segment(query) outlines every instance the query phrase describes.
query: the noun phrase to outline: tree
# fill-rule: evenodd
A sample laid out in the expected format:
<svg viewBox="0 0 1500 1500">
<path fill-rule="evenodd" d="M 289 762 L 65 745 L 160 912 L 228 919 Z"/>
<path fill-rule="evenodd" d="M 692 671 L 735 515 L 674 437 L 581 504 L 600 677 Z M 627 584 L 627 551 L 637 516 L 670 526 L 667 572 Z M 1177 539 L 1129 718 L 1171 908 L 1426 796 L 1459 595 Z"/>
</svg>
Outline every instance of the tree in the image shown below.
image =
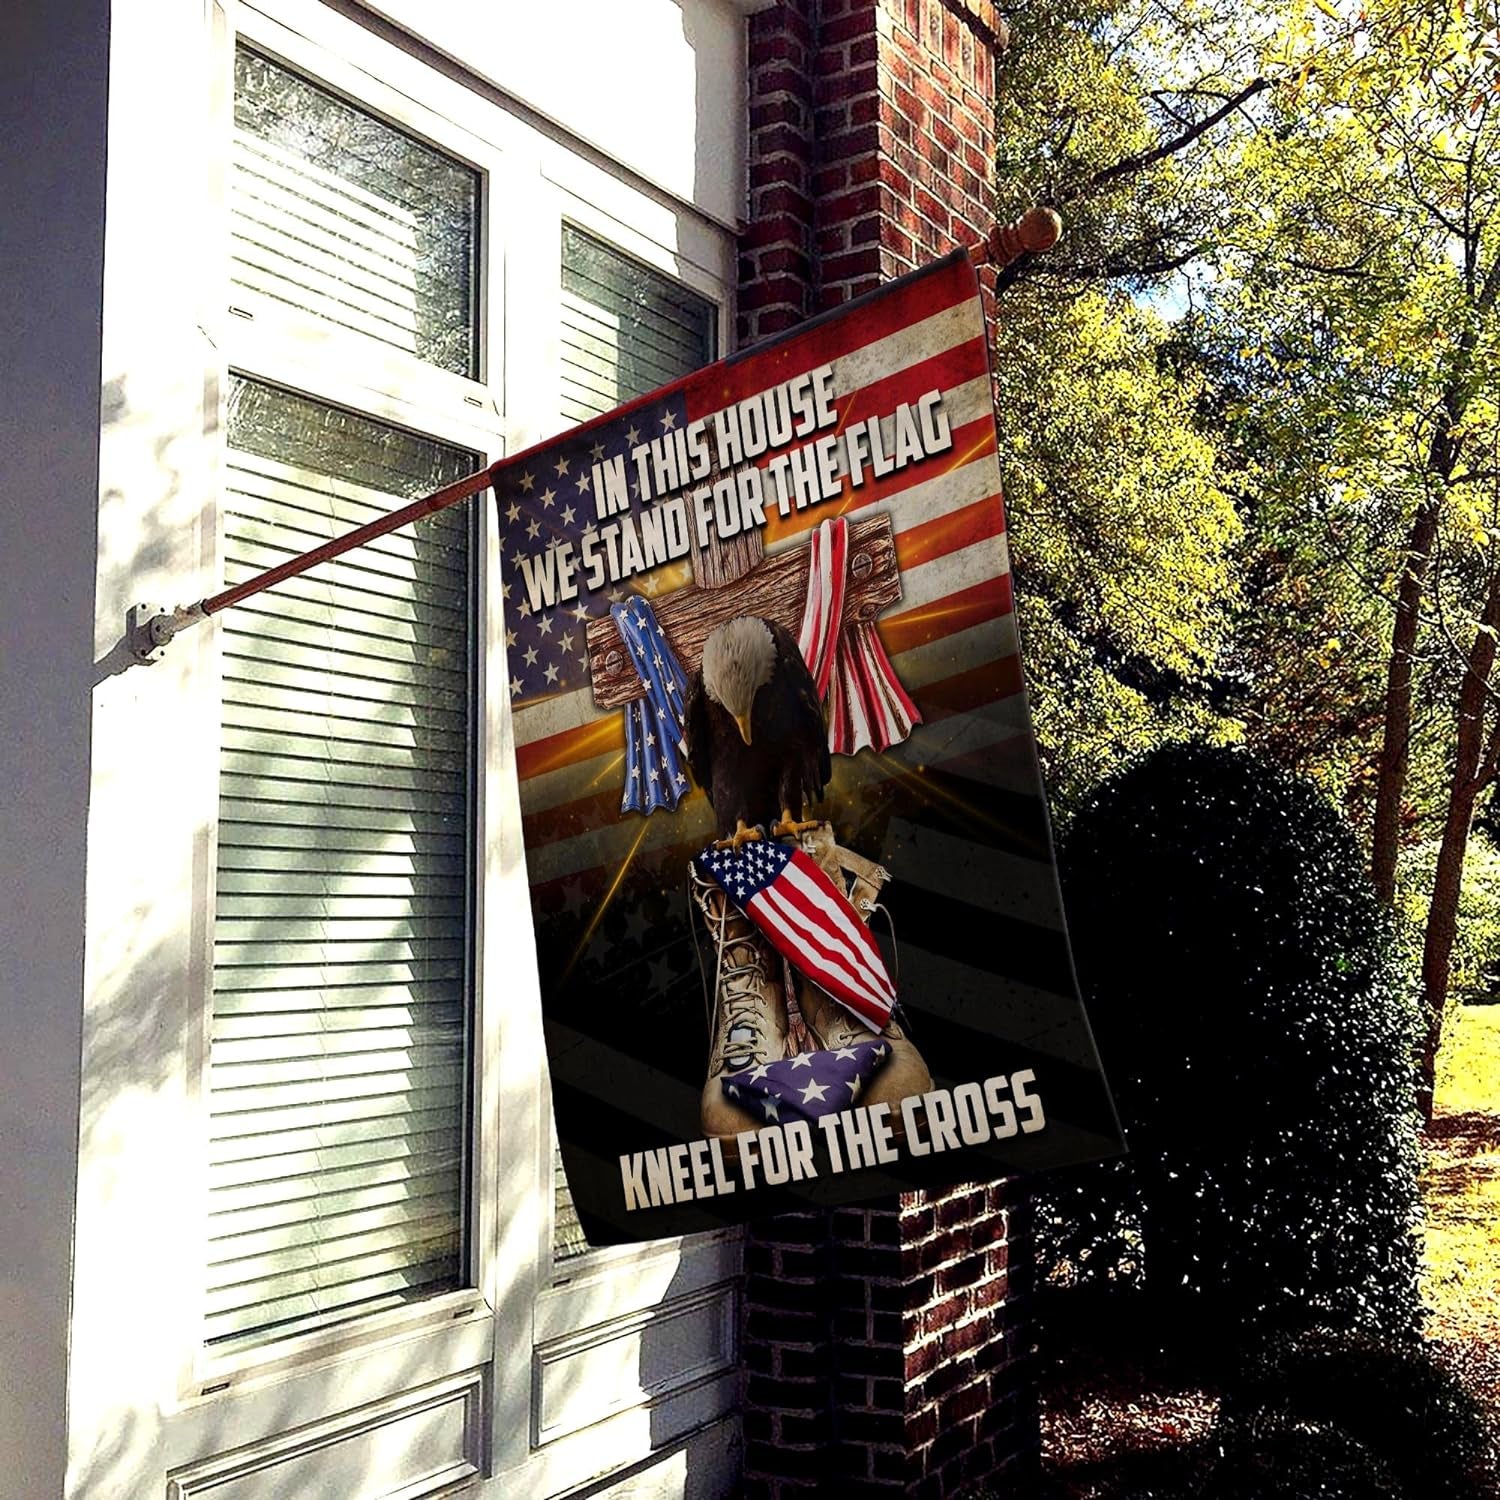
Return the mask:
<svg viewBox="0 0 1500 1500">
<path fill-rule="evenodd" d="M 1199 735 L 1234 738 L 1238 727 L 1216 700 L 1216 665 L 1238 603 L 1235 557 L 1241 526 L 1221 480 L 1214 443 L 1200 423 L 1201 374 L 1173 360 L 1171 325 L 1133 293 L 1197 248 L 1206 210 L 1185 160 L 1201 155 L 1245 98 L 1263 91 L 1255 80 L 1222 98 L 1212 91 L 1216 75 L 1194 73 L 1173 96 L 1146 88 L 1131 49 L 1110 37 L 1132 26 L 1139 48 L 1163 31 L 1146 7 L 1131 12 L 1093 0 L 1044 0 L 1017 23 L 1001 83 L 1001 216 L 1010 217 L 1034 201 L 1061 205 L 1069 222 L 1063 244 L 1045 257 L 1023 257 L 1003 273 L 1003 331 L 996 361 L 1005 481 L 1020 616 L 1037 730 L 1053 798 L 1063 813 L 1125 757 L 1153 744 Z"/>
<path fill-rule="evenodd" d="M 1161 365 L 1161 322 L 1121 297 L 1094 291 L 1051 306 L 1017 298 L 1006 323 L 1006 359 L 999 374 L 1006 451 L 1005 480 L 1021 618 L 1037 728 L 1054 797 L 1069 807 L 1130 753 L 1172 739 L 1234 732 L 1206 696 L 1219 645 L 1226 634 L 1235 599 L 1234 550 L 1240 527 L 1231 502 L 1216 483 L 1214 449 L 1194 427 L 1192 385 Z"/>
<path fill-rule="evenodd" d="M 1271 363 L 1259 382 L 1290 417 L 1279 451 L 1322 482 L 1324 506 L 1346 524 L 1405 537 L 1380 582 L 1393 596 L 1371 835 L 1373 879 L 1383 901 L 1392 902 L 1423 687 L 1451 705 L 1428 719 L 1449 768 L 1440 801 L 1443 830 L 1427 919 L 1421 978 L 1427 1020 L 1422 1049 L 1425 1111 L 1430 1115 L 1432 1070 L 1446 1004 L 1466 842 L 1476 808 L 1500 768 L 1500 726 L 1489 716 L 1496 630 L 1500 625 L 1500 567 L 1492 556 L 1497 492 L 1495 386 L 1500 330 L 1500 77 L 1495 6 L 1392 2 L 1364 7 L 1331 45 L 1316 25 L 1294 27 L 1284 45 L 1287 59 L 1305 58 L 1306 80 L 1295 97 L 1278 99 L 1275 126 L 1246 148 L 1265 163 L 1258 177 L 1266 191 L 1259 230 L 1236 249 L 1245 272 L 1223 315 L 1234 328 L 1257 326 L 1256 356 Z M 1367 580 L 1379 551 L 1359 548 Z M 1268 317 L 1246 318 L 1257 305 Z"/>
<path fill-rule="evenodd" d="M 1500 751 L 1490 605 L 1500 488 L 1495 402 L 1500 318 L 1500 14 L 1494 0 L 1262 0 L 1248 8 L 1206 0 L 1038 0 L 1017 17 L 1002 92 L 1001 213 L 1041 201 L 1063 209 L 1069 229 L 1058 251 L 1016 262 L 1002 277 L 1027 364 L 1008 372 L 1018 439 L 1007 481 L 1017 520 L 1018 591 L 1047 764 L 1068 797 L 1129 750 L 1204 728 L 1253 743 L 1316 777 L 1369 833 L 1376 890 L 1390 902 L 1402 844 L 1439 836 L 1422 969 L 1429 1060 L 1440 1038 L 1468 829 L 1488 797 Z M 1079 483 L 1056 436 L 1099 442 L 1106 472 L 1195 447 L 1199 475 L 1236 511 L 1230 539 L 1199 484 L 1157 572 L 1132 571 L 1169 609 L 1184 578 L 1213 580 L 1205 614 L 1182 624 L 1192 666 L 1121 640 L 1090 606 L 1132 524 L 1090 538 L 1064 499 L 1068 485 L 1097 519 L 1108 511 L 1107 489 Z M 1136 371 L 1166 405 L 1097 432 L 1086 423 L 1088 342 L 1138 317 Z M 1072 561 L 1059 582 L 1054 534 L 1098 565 Z M 1039 378 L 1052 400 L 1025 400 Z"/>
</svg>

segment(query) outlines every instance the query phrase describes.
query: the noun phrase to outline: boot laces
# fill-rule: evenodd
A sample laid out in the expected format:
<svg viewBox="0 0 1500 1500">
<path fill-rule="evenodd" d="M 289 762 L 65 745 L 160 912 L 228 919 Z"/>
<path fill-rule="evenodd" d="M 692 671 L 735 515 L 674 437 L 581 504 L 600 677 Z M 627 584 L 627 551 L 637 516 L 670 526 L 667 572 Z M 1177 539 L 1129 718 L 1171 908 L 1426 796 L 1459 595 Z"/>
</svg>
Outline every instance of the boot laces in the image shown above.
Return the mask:
<svg viewBox="0 0 1500 1500">
<path fill-rule="evenodd" d="M 718 960 L 714 992 L 717 997 L 723 1065 L 733 1070 L 770 1060 L 766 1018 L 765 986 L 769 983 L 764 952 L 749 932 L 732 937 L 727 929 L 734 920 L 750 925 L 719 888 L 695 875 L 695 898 L 710 930 Z"/>
</svg>

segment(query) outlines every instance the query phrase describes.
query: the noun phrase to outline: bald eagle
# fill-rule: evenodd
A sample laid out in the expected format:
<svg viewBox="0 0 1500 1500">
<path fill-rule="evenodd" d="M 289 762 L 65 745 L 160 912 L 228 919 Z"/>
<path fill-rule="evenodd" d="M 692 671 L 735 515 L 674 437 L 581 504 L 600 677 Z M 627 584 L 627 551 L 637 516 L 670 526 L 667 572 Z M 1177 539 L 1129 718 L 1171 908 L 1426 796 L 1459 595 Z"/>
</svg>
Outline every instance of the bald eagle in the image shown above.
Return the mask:
<svg viewBox="0 0 1500 1500">
<path fill-rule="evenodd" d="M 804 806 L 819 799 L 832 772 L 827 734 L 814 680 L 792 635 L 777 622 L 745 615 L 718 627 L 706 641 L 701 666 L 690 684 L 685 713 L 685 737 L 690 769 L 712 804 L 721 838 L 740 840 L 758 824 L 777 834 L 797 830 Z"/>
</svg>

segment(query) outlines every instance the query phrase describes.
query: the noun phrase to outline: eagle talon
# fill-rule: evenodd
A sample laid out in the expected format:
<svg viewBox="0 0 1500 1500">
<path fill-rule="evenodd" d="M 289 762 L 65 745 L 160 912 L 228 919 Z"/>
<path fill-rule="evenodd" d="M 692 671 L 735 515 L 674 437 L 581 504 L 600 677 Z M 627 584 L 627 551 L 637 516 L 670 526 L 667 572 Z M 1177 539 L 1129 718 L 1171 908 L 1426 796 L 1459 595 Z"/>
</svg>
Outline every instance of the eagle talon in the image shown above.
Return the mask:
<svg viewBox="0 0 1500 1500">
<path fill-rule="evenodd" d="M 743 843 L 761 841 L 766 837 L 761 827 L 748 827 L 740 818 L 734 833 L 729 837 L 715 841 L 714 848 L 719 849 L 729 848 L 737 853 Z"/>
<path fill-rule="evenodd" d="M 789 808 L 783 808 L 781 820 L 771 828 L 771 835 L 774 839 L 799 835 L 804 832 L 811 831 L 822 825 L 816 820 L 804 821 L 796 819 Z"/>
</svg>

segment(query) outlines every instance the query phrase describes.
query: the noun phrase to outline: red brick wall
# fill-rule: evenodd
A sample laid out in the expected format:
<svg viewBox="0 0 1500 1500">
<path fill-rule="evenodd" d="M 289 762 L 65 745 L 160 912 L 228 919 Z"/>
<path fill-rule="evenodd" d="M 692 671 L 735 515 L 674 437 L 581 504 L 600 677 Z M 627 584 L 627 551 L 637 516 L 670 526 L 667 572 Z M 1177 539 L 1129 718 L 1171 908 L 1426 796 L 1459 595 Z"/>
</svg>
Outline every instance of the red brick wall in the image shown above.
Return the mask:
<svg viewBox="0 0 1500 1500">
<path fill-rule="evenodd" d="M 938 1500 L 980 1480 L 1014 1480 L 1016 1495 L 1028 1494 L 1035 1479 L 1039 1444 L 1033 1361 L 1026 1312 L 1031 1275 L 1026 1196 L 1014 1182 L 912 1195 L 876 1206 L 779 1216 L 755 1226 L 747 1246 L 745 1365 L 746 1494 L 750 1495 L 887 1494 Z"/>
<path fill-rule="evenodd" d="M 1005 28 L 991 0 L 784 0 L 750 22 L 750 101 L 749 218 L 740 246 L 740 343 L 754 342 L 962 245 L 980 243 L 992 227 L 995 50 Z M 993 271 L 981 270 L 981 282 L 992 287 Z"/>
<path fill-rule="evenodd" d="M 814 311 L 814 177 L 813 64 L 818 0 L 786 0 L 751 17 L 749 40 L 749 196 L 747 225 L 740 238 L 738 336 L 743 346 L 795 325 Z"/>
<path fill-rule="evenodd" d="M 999 1475 L 1024 1496 L 1035 1478 L 1039 1441 L 1027 1316 L 1031 1255 L 1025 1194 L 1015 1182 L 911 1194 L 881 1206 L 786 1215 L 754 1227 L 747 1246 L 745 1435 L 747 1495 L 884 1493 L 925 1498 L 953 1495 L 970 1482 Z M 992 229 L 995 57 L 1005 29 L 991 0 L 786 0 L 750 20 L 750 218 L 740 246 L 739 335 L 747 343 L 780 331 L 961 245 L 980 244 Z M 979 273 L 993 318 L 993 270 Z"/>
</svg>

